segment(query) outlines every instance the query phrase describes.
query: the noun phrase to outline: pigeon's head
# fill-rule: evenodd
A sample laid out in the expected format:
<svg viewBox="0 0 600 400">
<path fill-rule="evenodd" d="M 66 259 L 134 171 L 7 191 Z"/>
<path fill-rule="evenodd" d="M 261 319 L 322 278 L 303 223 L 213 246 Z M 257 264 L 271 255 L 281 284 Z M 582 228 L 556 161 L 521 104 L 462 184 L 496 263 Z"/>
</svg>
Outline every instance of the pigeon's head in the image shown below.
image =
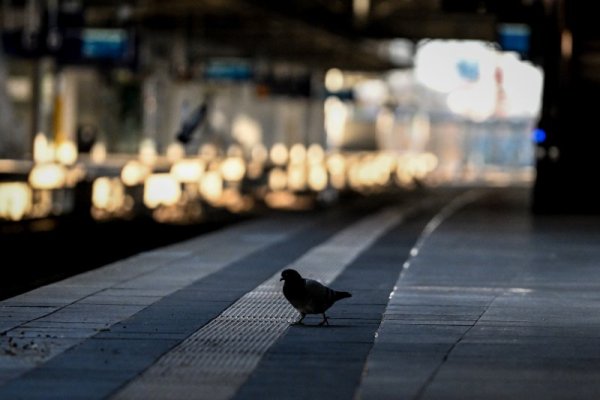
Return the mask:
<svg viewBox="0 0 600 400">
<path fill-rule="evenodd" d="M 282 270 L 280 281 L 284 281 L 295 282 L 300 281 L 303 279 L 299 273 L 296 270 L 292 269 L 287 269 L 283 271 Z"/>
</svg>

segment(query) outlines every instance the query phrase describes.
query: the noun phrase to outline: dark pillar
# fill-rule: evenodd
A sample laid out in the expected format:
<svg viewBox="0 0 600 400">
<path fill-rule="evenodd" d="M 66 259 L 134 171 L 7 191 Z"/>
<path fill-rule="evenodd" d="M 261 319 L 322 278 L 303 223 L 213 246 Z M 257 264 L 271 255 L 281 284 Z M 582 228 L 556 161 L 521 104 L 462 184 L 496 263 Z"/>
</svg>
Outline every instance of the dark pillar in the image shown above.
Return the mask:
<svg viewBox="0 0 600 400">
<path fill-rule="evenodd" d="M 600 2 L 580 0 L 546 2 L 546 24 L 542 29 L 544 38 L 543 53 L 545 77 L 544 102 L 540 124 L 547 134 L 547 138 L 538 148 L 540 155 L 537 161 L 537 175 L 533 195 L 533 211 L 540 213 L 600 213 L 600 191 L 595 187 L 600 163 L 600 51 Z M 572 54 L 561 50 L 561 36 L 565 32 L 572 32 Z"/>
</svg>

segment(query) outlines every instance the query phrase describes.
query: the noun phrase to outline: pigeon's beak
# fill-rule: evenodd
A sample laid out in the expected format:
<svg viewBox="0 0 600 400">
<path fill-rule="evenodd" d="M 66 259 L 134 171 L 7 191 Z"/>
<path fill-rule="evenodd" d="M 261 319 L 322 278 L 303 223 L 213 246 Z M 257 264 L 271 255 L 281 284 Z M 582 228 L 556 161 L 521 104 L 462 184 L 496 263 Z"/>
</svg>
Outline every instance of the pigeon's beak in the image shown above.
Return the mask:
<svg viewBox="0 0 600 400">
<path fill-rule="evenodd" d="M 281 276 L 280 281 L 283 281 L 285 279 L 282 277 Z"/>
</svg>

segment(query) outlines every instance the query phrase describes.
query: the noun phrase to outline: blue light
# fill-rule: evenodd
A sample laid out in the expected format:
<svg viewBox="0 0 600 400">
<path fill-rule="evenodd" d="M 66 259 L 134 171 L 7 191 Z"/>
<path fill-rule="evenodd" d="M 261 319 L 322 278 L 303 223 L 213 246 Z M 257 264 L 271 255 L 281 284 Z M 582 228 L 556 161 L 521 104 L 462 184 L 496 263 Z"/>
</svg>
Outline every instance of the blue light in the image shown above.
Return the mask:
<svg viewBox="0 0 600 400">
<path fill-rule="evenodd" d="M 477 61 L 461 59 L 456 65 L 459 75 L 463 78 L 470 81 L 475 81 L 479 79 L 480 72 L 479 69 L 479 65 Z"/>
<path fill-rule="evenodd" d="M 533 132 L 533 139 L 535 143 L 543 143 L 546 139 L 546 133 L 543 129 L 539 128 L 536 128 Z"/>
</svg>

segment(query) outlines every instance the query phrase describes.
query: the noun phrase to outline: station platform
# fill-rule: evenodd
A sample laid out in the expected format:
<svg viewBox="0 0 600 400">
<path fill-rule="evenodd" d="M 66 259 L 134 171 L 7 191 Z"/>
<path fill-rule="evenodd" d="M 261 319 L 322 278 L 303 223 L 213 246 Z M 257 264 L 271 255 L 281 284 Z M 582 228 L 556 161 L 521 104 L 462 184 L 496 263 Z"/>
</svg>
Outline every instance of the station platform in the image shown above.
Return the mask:
<svg viewBox="0 0 600 400">
<path fill-rule="evenodd" d="M 308 213 L 292 213 L 249 220 L 184 242 L 140 254 L 0 302 L 0 399 L 557 399 L 598 399 L 600 388 L 600 216 L 534 216 L 529 211 L 529 188 L 472 188 L 412 193 L 384 203 L 359 202 Z M 321 316 L 307 316 L 304 325 L 291 325 L 299 316 L 281 295 L 280 270 L 294 267 L 304 276 L 317 279 L 335 289 L 349 291 L 354 295 L 335 304 L 328 312 L 330 326 L 317 326 Z M 5 268 L 19 268 L 18 262 L 3 262 Z"/>
</svg>

